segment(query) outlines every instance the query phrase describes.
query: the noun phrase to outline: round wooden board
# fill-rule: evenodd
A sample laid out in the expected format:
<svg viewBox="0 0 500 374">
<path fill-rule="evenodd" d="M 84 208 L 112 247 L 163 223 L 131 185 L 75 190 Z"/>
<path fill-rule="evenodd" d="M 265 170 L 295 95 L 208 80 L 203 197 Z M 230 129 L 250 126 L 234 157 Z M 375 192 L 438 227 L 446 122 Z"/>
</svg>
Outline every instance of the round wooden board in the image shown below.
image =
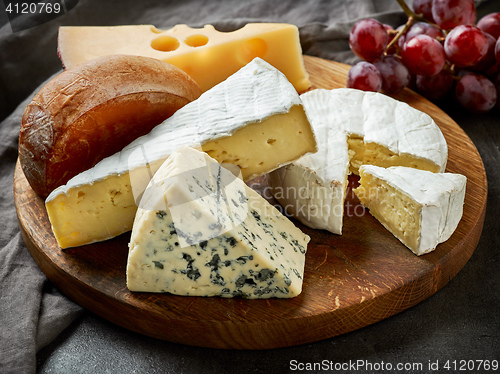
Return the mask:
<svg viewBox="0 0 500 374">
<path fill-rule="evenodd" d="M 176 296 L 167 294 L 131 293 L 126 287 L 125 274 L 130 233 L 105 242 L 64 250 L 59 248 L 53 235 L 43 202 L 31 189 L 18 163 L 14 181 L 14 196 L 22 235 L 32 256 L 50 280 L 67 296 L 82 306 L 111 321 L 128 329 L 160 339 L 191 345 L 227 349 L 265 349 L 291 346 L 325 339 L 363 327 L 393 315 L 422 301 L 443 287 L 460 271 L 472 254 L 480 237 L 486 208 L 487 185 L 484 167 L 475 146 L 459 126 L 437 107 L 412 91 L 406 90 L 395 97 L 431 115 L 443 131 L 449 147 L 449 159 L 447 171 L 465 174 L 468 179 L 463 218 L 451 238 L 429 254 L 417 257 L 397 240 L 360 206 L 349 188 L 342 236 L 338 236 L 325 231 L 310 229 L 298 223 L 296 224 L 312 238 L 306 256 L 305 276 L 302 294 L 292 299 L 251 300 Z M 345 86 L 345 77 L 350 66 L 309 56 L 303 56 L 314 88 L 335 88 Z M 266 182 L 264 177 L 249 184 L 256 188 L 263 188 Z"/>
</svg>

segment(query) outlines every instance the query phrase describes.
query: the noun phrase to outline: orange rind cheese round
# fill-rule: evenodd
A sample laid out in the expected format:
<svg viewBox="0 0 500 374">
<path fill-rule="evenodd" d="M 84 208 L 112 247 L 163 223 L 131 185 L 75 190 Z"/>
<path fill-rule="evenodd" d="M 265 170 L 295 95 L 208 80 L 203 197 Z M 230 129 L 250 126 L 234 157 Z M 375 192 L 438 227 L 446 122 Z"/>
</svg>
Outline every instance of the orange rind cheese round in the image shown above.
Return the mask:
<svg viewBox="0 0 500 374">
<path fill-rule="evenodd" d="M 117 152 L 136 138 L 150 132 L 152 128 L 171 116 L 177 110 L 200 96 L 201 90 L 196 82 L 180 69 L 168 63 L 147 57 L 124 55 L 110 55 L 91 60 L 66 70 L 49 81 L 34 97 L 25 110 L 22 120 L 19 141 L 19 159 L 24 173 L 33 190 L 42 197 L 46 197 L 53 189 L 66 183 L 70 178 L 91 167 L 104 158 Z"/>
</svg>

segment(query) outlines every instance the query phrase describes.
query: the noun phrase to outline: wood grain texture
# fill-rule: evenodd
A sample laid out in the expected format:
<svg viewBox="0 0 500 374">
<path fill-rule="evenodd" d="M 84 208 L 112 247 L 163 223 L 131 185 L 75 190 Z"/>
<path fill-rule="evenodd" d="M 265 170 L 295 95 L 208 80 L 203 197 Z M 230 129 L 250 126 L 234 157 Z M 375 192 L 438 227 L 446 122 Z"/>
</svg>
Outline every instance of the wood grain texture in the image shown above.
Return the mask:
<svg viewBox="0 0 500 374">
<path fill-rule="evenodd" d="M 18 163 L 14 181 L 14 195 L 21 232 L 30 252 L 47 277 L 68 297 L 93 312 L 125 328 L 160 339 L 191 345 L 227 349 L 266 349 L 297 345 L 324 339 L 352 331 L 389 317 L 426 299 L 447 284 L 461 269 L 473 253 L 481 234 L 486 208 L 487 185 L 484 167 L 476 148 L 461 128 L 435 105 L 409 90 L 405 90 L 396 97 L 431 115 L 442 130 L 448 143 L 449 157 L 447 171 L 462 173 L 468 177 L 463 217 L 452 237 L 429 254 L 417 258 L 362 208 L 349 188 L 345 207 L 344 234 L 340 236 L 324 231 L 311 229 L 297 223 L 311 238 L 306 258 L 305 277 L 302 295 L 292 299 L 249 300 L 176 296 L 167 294 L 132 293 L 126 288 L 125 273 L 130 233 L 108 241 L 62 251 L 53 236 L 43 200 L 31 190 Z M 345 86 L 345 79 L 349 66 L 305 55 L 305 62 L 315 88 L 335 88 Z M 266 178 L 262 177 L 249 182 L 253 188 L 266 192 Z M 354 185 L 357 179 L 353 176 L 349 182 Z"/>
</svg>

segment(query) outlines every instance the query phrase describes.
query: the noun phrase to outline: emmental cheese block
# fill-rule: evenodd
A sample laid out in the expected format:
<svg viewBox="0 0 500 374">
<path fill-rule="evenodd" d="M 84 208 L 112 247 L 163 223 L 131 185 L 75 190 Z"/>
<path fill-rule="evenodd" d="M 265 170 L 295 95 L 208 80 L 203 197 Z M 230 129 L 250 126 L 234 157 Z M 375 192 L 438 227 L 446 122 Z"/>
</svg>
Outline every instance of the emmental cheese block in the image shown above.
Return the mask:
<svg viewBox="0 0 500 374">
<path fill-rule="evenodd" d="M 336 234 L 341 234 L 344 210 L 344 203 L 348 177 L 351 172 L 357 174 L 360 165 L 371 164 L 386 167 L 399 165 L 435 172 L 443 172 L 447 162 L 447 144 L 439 128 L 430 116 L 413 108 L 406 104 L 379 93 L 367 92 L 346 88 L 332 90 L 316 89 L 301 95 L 305 110 L 317 136 L 319 152 L 302 157 L 297 161 L 271 173 L 269 180 L 274 195 L 287 212 L 312 228 L 328 230 Z"/>
<path fill-rule="evenodd" d="M 46 198 L 46 207 L 55 237 L 62 248 L 87 244 L 108 239 L 131 230 L 138 203 L 150 179 L 169 155 L 182 146 L 193 146 L 201 149 L 221 163 L 228 163 L 238 166 L 245 181 L 294 161 L 307 153 L 317 151 L 315 136 L 303 109 L 299 95 L 283 74 L 258 57 L 225 81 L 204 93 L 196 100 L 186 105 L 148 134 L 131 143 L 120 152 L 104 159 L 92 168 L 72 178 L 67 184 L 56 189 Z"/>
<path fill-rule="evenodd" d="M 168 62 L 180 68 L 190 75 L 204 91 L 209 89 L 227 78 L 256 57 L 262 58 L 284 73 L 299 93 L 307 90 L 311 84 L 303 63 L 298 29 L 295 25 L 278 23 L 251 23 L 238 30 L 230 32 L 219 32 L 211 25 L 206 25 L 202 28 L 194 28 L 181 24 L 167 30 L 160 30 L 151 25 L 139 25 L 104 27 L 100 26 L 63 26 L 59 28 L 58 45 L 58 52 L 65 69 L 100 56 L 112 54 L 126 54 L 146 56 Z"/>
<path fill-rule="evenodd" d="M 141 200 L 134 223 L 131 236 L 127 266 L 127 286 L 131 291 L 148 292 L 165 292 L 186 296 L 210 296 L 254 298 L 290 298 L 301 294 L 307 245 L 310 238 L 255 191 L 205 153 L 188 147 L 182 147 L 167 159 L 153 177 Z"/>
<path fill-rule="evenodd" d="M 371 165 L 362 165 L 360 169 L 360 186 L 354 190 L 360 201 L 376 219 L 414 253 L 419 256 L 433 251 L 438 244 L 448 240 L 455 230 L 462 217 L 466 185 L 466 177 L 460 174 L 444 173 L 436 173 L 403 167 L 397 167 L 383 168 Z"/>
</svg>

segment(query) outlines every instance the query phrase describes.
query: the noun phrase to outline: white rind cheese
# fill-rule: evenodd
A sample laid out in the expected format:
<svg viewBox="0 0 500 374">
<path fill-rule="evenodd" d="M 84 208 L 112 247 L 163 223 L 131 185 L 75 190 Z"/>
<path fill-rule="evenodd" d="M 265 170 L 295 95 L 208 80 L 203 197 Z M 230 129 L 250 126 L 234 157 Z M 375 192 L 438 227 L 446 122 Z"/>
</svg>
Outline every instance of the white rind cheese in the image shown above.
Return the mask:
<svg viewBox="0 0 500 374">
<path fill-rule="evenodd" d="M 390 152 L 392 157 L 385 159 L 384 155 L 380 153 L 375 161 L 387 163 L 387 167 L 391 163 L 398 163 L 400 158 L 406 157 L 414 162 L 417 168 L 427 167 L 432 172 L 445 172 L 448 154 L 446 141 L 440 129 L 429 115 L 411 107 L 407 104 L 380 93 L 368 92 L 347 88 L 330 90 L 320 89 L 307 92 L 301 96 L 307 115 L 316 131 L 316 125 L 326 125 L 335 132 L 340 131 L 347 134 L 349 138 L 362 138 L 364 148 L 371 144 Z M 368 160 L 360 160 L 361 164 L 367 164 Z M 355 153 L 358 149 L 350 149 Z"/>
<path fill-rule="evenodd" d="M 418 256 L 433 251 L 438 244 L 448 240 L 456 229 L 462 217 L 466 186 L 466 177 L 460 174 L 444 173 L 436 173 L 404 167 L 397 167 L 383 168 L 371 165 L 362 165 L 360 169 L 360 186 L 354 190 L 360 201 L 370 212 L 377 219 L 404 244 Z"/>
<path fill-rule="evenodd" d="M 346 88 L 332 90 L 316 89 L 301 95 L 306 113 L 316 134 L 318 145 L 318 153 L 307 155 L 294 162 L 271 173 L 270 185 L 276 198 L 290 214 L 311 228 L 328 230 L 336 234 L 342 234 L 342 227 L 345 195 L 348 181 L 348 174 L 357 173 L 360 166 L 364 164 L 373 164 L 385 167 L 400 165 L 437 172 L 444 172 L 447 161 L 447 145 L 443 134 L 430 116 L 386 95 Z"/>
<path fill-rule="evenodd" d="M 92 168 L 72 178 L 67 184 L 56 189 L 46 198 L 46 206 L 56 239 L 62 248 L 86 244 L 111 238 L 131 229 L 137 203 L 152 176 L 169 155 L 182 146 L 199 147 L 220 162 L 231 163 L 239 167 L 245 180 L 267 173 L 304 155 L 317 150 L 314 134 L 303 109 L 299 95 L 283 74 L 263 60 L 257 58 L 225 81 L 202 94 L 200 98 L 186 105 L 148 134 L 135 140 L 121 151 L 103 160 Z"/>
<path fill-rule="evenodd" d="M 343 210 L 347 184 L 347 177 L 349 173 L 349 161 L 346 135 L 340 131 L 333 131 L 326 126 L 316 125 L 315 130 L 319 151 L 322 157 L 311 157 L 305 156 L 294 162 L 271 173 L 268 179 L 274 196 L 282 206 L 287 213 L 296 218 L 309 227 L 317 229 L 326 229 L 336 234 L 342 234 Z"/>
<path fill-rule="evenodd" d="M 188 147 L 182 147 L 168 158 L 152 179 L 141 201 L 132 230 L 127 267 L 127 286 L 131 291 L 150 292 L 166 292 L 178 295 L 259 298 L 291 298 L 301 293 L 308 238 L 274 207 L 237 177 L 206 154 Z"/>
</svg>

